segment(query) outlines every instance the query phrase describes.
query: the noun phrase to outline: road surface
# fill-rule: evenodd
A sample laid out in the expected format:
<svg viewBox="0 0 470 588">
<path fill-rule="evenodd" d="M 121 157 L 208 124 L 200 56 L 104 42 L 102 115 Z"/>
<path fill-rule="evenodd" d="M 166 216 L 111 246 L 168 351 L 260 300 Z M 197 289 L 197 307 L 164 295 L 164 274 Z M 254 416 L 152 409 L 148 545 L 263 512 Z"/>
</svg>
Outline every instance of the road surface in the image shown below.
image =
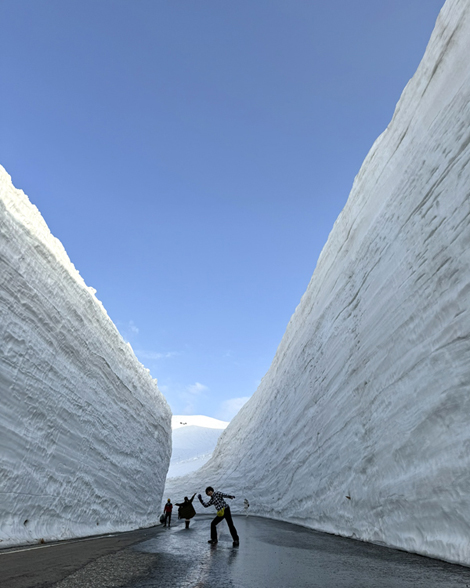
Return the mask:
<svg viewBox="0 0 470 588">
<path fill-rule="evenodd" d="M 0 553 L 0 587 L 6 588 L 282 588 L 470 588 L 470 568 L 463 567 L 395 550 L 316 532 L 294 525 L 253 517 L 235 517 L 234 521 L 240 536 L 240 546 L 234 549 L 225 521 L 218 526 L 221 531 L 218 545 L 208 545 L 210 518 L 197 516 L 187 531 L 179 520 L 169 530 L 161 527 L 108 537 L 19 549 Z"/>
</svg>

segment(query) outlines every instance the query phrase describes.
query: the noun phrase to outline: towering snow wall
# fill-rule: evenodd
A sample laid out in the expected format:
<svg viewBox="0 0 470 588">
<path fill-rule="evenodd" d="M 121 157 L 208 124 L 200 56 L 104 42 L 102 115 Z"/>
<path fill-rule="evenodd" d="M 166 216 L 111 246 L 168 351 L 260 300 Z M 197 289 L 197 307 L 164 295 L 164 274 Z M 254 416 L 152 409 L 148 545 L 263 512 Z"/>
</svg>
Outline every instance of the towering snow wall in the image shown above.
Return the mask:
<svg viewBox="0 0 470 588">
<path fill-rule="evenodd" d="M 171 417 L 169 407 L 147 370 L 138 362 L 131 349 L 123 340 L 101 304 L 73 266 L 60 242 L 52 236 L 38 211 L 21 191 L 15 190 L 7 173 L 0 167 L 0 467 L 1 483 L 0 518 L 0 546 L 88 535 L 152 525 L 158 521 L 162 494 L 171 451 Z"/>
<path fill-rule="evenodd" d="M 423 60 L 402 94 L 391 123 L 373 146 L 355 180 L 352 192 L 328 239 L 307 290 L 288 325 L 273 362 L 259 388 L 222 435 L 211 461 L 194 475 L 168 482 L 165 494 L 179 496 L 210 484 L 237 496 L 233 509 L 247 496 L 254 514 L 292 521 L 327 532 L 385 544 L 456 562 L 470 564 L 470 282 L 470 3 L 466 0 L 448 0 L 441 12 Z"/>
</svg>

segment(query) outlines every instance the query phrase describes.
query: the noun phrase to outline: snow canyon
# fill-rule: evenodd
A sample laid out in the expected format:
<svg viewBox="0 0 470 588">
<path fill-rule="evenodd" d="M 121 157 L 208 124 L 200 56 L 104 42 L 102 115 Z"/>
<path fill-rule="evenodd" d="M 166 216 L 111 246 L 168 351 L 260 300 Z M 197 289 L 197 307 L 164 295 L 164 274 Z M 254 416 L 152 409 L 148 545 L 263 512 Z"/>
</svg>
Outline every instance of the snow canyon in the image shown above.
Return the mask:
<svg viewBox="0 0 470 588">
<path fill-rule="evenodd" d="M 165 495 L 181 498 L 210 484 L 237 496 L 232 508 L 241 510 L 246 496 L 253 514 L 294 522 L 308 527 L 470 565 L 470 424 L 470 65 L 470 4 L 465 0 L 448 0 L 442 10 L 421 64 L 402 94 L 391 123 L 373 146 L 355 180 L 348 202 L 335 224 L 306 291 L 288 325 L 271 367 L 253 396 L 222 434 L 212 457 L 200 470 L 167 481 Z M 3 483 L 1 546 L 149 526 L 157 521 L 170 456 L 171 414 L 155 383 L 120 336 L 92 291 L 87 287 L 27 196 L 13 188 L 3 168 L 0 174 L 0 334 L 0 375 Z"/>
<path fill-rule="evenodd" d="M 404 90 L 389 126 L 372 147 L 355 180 L 348 202 L 337 220 L 320 257 L 310 283 L 288 325 L 271 366 L 256 392 L 222 434 L 211 460 L 198 471 L 167 482 L 166 495 L 183 496 L 211 485 L 237 496 L 232 509 L 240 509 L 246 496 L 253 514 L 285 520 L 328 532 L 383 544 L 455 562 L 470 564 L 470 324 L 470 4 L 465 0 L 448 0 L 442 10 L 420 66 Z"/>
</svg>

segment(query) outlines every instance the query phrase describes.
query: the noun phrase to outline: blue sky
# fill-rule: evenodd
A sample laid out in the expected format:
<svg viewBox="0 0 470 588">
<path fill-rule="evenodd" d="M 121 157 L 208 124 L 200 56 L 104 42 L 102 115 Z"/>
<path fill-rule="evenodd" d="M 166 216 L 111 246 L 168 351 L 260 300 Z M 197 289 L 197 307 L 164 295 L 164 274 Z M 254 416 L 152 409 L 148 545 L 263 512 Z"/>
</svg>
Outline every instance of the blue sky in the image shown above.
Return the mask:
<svg viewBox="0 0 470 588">
<path fill-rule="evenodd" d="M 370 147 L 389 122 L 401 92 L 420 62 L 443 0 L 78 0 L 0 0 L 1 125 L 0 162 L 43 214 L 53 234 L 60 240 L 88 285 L 95 288 L 110 317 L 158 382 L 174 413 L 203 414 L 228 420 L 253 392 L 268 369 L 289 320 L 309 282 L 321 250 L 347 198 L 355 176 Z"/>
</svg>

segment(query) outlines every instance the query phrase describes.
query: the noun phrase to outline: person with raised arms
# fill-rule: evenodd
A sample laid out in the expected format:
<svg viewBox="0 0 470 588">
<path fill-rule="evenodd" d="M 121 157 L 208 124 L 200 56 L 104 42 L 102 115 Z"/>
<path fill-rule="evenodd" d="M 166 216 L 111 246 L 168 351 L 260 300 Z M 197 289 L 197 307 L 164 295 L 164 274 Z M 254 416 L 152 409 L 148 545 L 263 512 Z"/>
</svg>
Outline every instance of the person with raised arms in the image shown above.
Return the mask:
<svg viewBox="0 0 470 588">
<path fill-rule="evenodd" d="M 223 520 L 226 519 L 233 541 L 233 546 L 236 547 L 239 545 L 239 537 L 236 529 L 233 523 L 230 508 L 223 498 L 235 499 L 235 496 L 229 495 L 215 490 L 209 485 L 204 492 L 211 498 L 207 503 L 202 500 L 201 494 L 198 494 L 198 499 L 204 507 L 208 507 L 214 505 L 217 511 L 217 516 L 211 521 L 211 538 L 207 543 L 214 544 L 218 543 L 216 526 Z"/>
<path fill-rule="evenodd" d="M 180 503 L 175 503 L 178 508 L 178 518 L 185 519 L 185 528 L 189 530 L 190 519 L 195 516 L 196 512 L 192 503 L 196 494 L 195 492 L 189 500 L 188 497 L 184 497 L 184 502 Z"/>
</svg>

